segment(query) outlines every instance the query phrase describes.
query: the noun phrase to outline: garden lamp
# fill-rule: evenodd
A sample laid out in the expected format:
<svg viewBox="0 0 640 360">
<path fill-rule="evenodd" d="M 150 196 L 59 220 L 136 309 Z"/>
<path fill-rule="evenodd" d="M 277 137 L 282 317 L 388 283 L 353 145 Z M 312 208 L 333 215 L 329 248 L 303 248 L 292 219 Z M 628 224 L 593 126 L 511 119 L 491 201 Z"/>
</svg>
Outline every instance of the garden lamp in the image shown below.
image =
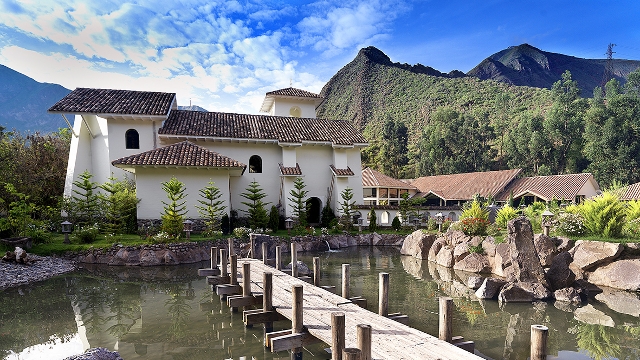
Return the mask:
<svg viewBox="0 0 640 360">
<path fill-rule="evenodd" d="M 442 226 L 444 219 L 444 214 L 443 216 L 442 212 L 438 212 L 435 216 L 436 222 L 438 226 L 438 231 L 441 232 L 442 230 Z"/>
<path fill-rule="evenodd" d="M 549 229 L 551 225 L 551 222 L 554 216 L 554 214 L 547 209 L 541 214 L 542 218 L 543 234 L 547 236 L 549 236 Z"/>
<path fill-rule="evenodd" d="M 186 239 L 190 239 L 190 234 L 192 230 L 193 221 L 186 219 L 183 223 L 183 227 L 186 234 Z"/>
<path fill-rule="evenodd" d="M 362 232 L 362 228 L 364 221 L 365 220 L 361 217 L 357 217 L 357 220 L 359 232 Z"/>
<path fill-rule="evenodd" d="M 72 223 L 68 221 L 65 221 L 61 223 L 61 230 L 65 237 L 64 242 L 64 244 L 68 244 L 70 243 L 69 239 L 69 235 L 72 231 L 73 229 L 73 225 Z"/>
<path fill-rule="evenodd" d="M 288 233 L 289 236 L 290 234 L 290 232 L 293 226 L 293 219 L 290 217 L 289 217 L 285 219 L 285 228 L 287 229 Z"/>
</svg>

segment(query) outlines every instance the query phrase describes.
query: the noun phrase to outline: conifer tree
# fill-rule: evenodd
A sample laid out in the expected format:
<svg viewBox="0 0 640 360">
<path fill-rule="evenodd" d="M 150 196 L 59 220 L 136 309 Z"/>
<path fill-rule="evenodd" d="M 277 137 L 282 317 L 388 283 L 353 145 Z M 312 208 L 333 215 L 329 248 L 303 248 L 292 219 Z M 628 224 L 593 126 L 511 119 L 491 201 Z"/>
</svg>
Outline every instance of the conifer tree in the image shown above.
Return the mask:
<svg viewBox="0 0 640 360">
<path fill-rule="evenodd" d="M 262 201 L 267 195 L 263 191 L 258 183 L 254 179 L 245 190 L 247 191 L 239 195 L 248 200 L 247 202 L 240 202 L 249 209 L 242 211 L 249 215 L 249 224 L 251 228 L 266 228 L 268 224 L 269 218 L 265 206 L 269 204 Z"/>
<path fill-rule="evenodd" d="M 220 190 L 213 181 L 209 181 L 207 186 L 199 190 L 200 198 L 197 202 L 201 205 L 194 205 L 198 210 L 198 212 L 204 220 L 208 232 L 217 231 L 221 231 L 221 217 L 225 208 L 223 200 L 220 200 L 222 194 Z"/>
<path fill-rule="evenodd" d="M 73 213 L 72 216 L 76 218 L 77 225 L 92 225 L 97 222 L 99 214 L 100 201 L 98 194 L 95 190 L 99 187 L 98 183 L 91 181 L 93 175 L 87 170 L 79 175 L 79 180 L 74 181 L 73 184 L 77 189 L 73 189 L 74 196 L 73 194 L 71 200 L 73 204 L 71 208 Z"/>
<path fill-rule="evenodd" d="M 186 196 L 184 183 L 180 182 L 177 178 L 173 177 L 168 181 L 162 183 L 162 187 L 167 195 L 169 202 L 162 202 L 164 205 L 164 211 L 161 217 L 162 221 L 162 229 L 170 235 L 177 238 L 182 231 L 184 218 L 186 214 Z"/>
<path fill-rule="evenodd" d="M 306 198 L 308 191 L 303 189 L 306 187 L 302 178 L 298 176 L 294 181 L 294 188 L 290 192 L 291 197 L 287 198 L 291 203 L 293 211 L 293 215 L 297 218 L 299 226 L 306 227 L 307 223 Z"/>
<path fill-rule="evenodd" d="M 350 231 L 352 224 L 352 220 L 351 220 L 356 203 L 355 201 L 351 201 L 354 195 L 351 188 L 345 188 L 341 193 L 342 203 L 340 204 L 341 208 L 341 220 L 347 231 Z"/>
<path fill-rule="evenodd" d="M 372 208 L 369 213 L 369 230 L 370 232 L 374 232 L 377 231 L 378 228 L 377 223 L 377 218 L 375 210 Z"/>
<path fill-rule="evenodd" d="M 137 227 L 137 205 L 140 200 L 136 198 L 135 189 L 133 185 L 125 180 L 121 181 L 112 176 L 109 181 L 99 186 L 105 193 L 98 196 L 102 202 L 104 215 L 106 219 L 103 230 L 109 233 L 116 234 L 135 231 Z"/>
<path fill-rule="evenodd" d="M 271 206 L 271 207 L 269 215 L 269 219 L 268 228 L 275 232 L 278 230 L 280 220 L 278 208 L 275 206 Z"/>
</svg>

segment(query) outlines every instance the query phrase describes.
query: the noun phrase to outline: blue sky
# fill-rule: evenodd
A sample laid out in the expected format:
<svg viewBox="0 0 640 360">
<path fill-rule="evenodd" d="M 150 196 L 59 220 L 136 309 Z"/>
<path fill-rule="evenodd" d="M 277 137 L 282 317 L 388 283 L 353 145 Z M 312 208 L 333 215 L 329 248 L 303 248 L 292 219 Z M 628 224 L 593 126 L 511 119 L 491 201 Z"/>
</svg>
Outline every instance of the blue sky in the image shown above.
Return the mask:
<svg viewBox="0 0 640 360">
<path fill-rule="evenodd" d="M 393 1 L 387 0 L 355 1 L 345 0 L 289 1 L 271 0 L 261 1 L 155 0 L 131 2 L 102 0 L 96 1 L 70 0 L 0 0 L 0 63 L 42 82 L 58 83 L 68 88 L 87 87 L 177 92 L 179 105 L 197 104 L 211 111 L 257 113 L 265 92 L 290 86 L 318 92 L 332 75 L 354 58 L 360 48 L 373 44 L 397 62 L 428 65 L 444 72 L 456 69 L 467 72 L 489 55 L 511 46 L 528 43 L 543 50 L 587 58 L 604 58 L 608 42 L 616 44 L 614 57 L 640 60 L 640 2 L 636 0 L 616 1 L 546 1 L 487 0 L 479 1 Z"/>
</svg>

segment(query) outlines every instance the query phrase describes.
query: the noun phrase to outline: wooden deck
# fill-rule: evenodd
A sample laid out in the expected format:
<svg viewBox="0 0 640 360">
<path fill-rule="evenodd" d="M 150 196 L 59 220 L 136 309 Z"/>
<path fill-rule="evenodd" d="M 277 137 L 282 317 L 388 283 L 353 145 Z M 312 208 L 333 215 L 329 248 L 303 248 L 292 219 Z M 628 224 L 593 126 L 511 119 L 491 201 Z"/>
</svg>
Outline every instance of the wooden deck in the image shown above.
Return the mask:
<svg viewBox="0 0 640 360">
<path fill-rule="evenodd" d="M 343 312 L 345 316 L 345 347 L 357 347 L 356 328 L 357 324 L 366 324 L 372 326 L 372 358 L 393 360 L 406 359 L 443 359 L 451 359 L 460 360 L 481 358 L 464 350 L 430 335 L 362 308 L 342 297 L 293 277 L 264 264 L 260 261 L 255 259 L 238 259 L 238 267 L 242 269 L 242 263 L 250 262 L 251 278 L 251 288 L 252 294 L 261 295 L 262 291 L 263 272 L 273 272 L 273 306 L 276 311 L 290 320 L 292 319 L 292 285 L 303 285 L 303 300 L 304 304 L 303 323 L 307 331 L 316 338 L 327 344 L 332 344 L 331 312 Z"/>
</svg>

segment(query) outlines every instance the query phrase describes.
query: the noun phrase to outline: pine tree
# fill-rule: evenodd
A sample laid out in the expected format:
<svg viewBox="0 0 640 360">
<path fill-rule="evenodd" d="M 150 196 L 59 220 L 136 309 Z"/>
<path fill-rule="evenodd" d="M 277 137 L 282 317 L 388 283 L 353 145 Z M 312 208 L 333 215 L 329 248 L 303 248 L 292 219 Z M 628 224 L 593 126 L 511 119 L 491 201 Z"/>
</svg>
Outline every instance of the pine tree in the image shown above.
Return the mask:
<svg viewBox="0 0 640 360">
<path fill-rule="evenodd" d="M 372 208 L 369 213 L 369 230 L 370 232 L 374 232 L 377 231 L 378 228 L 377 223 L 377 218 L 375 210 Z"/>
<path fill-rule="evenodd" d="M 103 209 L 106 220 L 103 231 L 113 234 L 117 234 L 136 231 L 137 225 L 137 205 L 140 200 L 136 198 L 134 185 L 126 180 L 120 181 L 116 178 L 112 176 L 109 181 L 99 186 L 105 193 L 99 196 L 103 204 Z"/>
<path fill-rule="evenodd" d="M 226 206 L 223 205 L 224 201 L 219 199 L 223 196 L 220 190 L 213 181 L 209 181 L 207 186 L 199 190 L 200 198 L 198 201 L 199 205 L 194 205 L 198 210 L 198 212 L 202 217 L 207 228 L 207 232 L 220 231 L 221 227 L 221 217 Z"/>
<path fill-rule="evenodd" d="M 254 179 L 245 190 L 247 191 L 239 195 L 248 200 L 247 202 L 240 202 L 249 208 L 243 212 L 248 213 L 249 219 L 249 224 L 251 228 L 266 228 L 269 220 L 265 206 L 269 204 L 262 201 L 267 195 L 263 191 L 258 183 Z"/>
<path fill-rule="evenodd" d="M 341 193 L 341 197 L 343 201 L 340 205 L 341 207 L 341 220 L 346 230 L 350 231 L 352 224 L 352 217 L 354 208 L 356 204 L 356 201 L 351 201 L 354 195 L 351 188 L 345 188 Z"/>
<path fill-rule="evenodd" d="M 186 196 L 184 183 L 180 182 L 173 176 L 169 181 L 162 183 L 162 187 L 167 195 L 169 202 L 162 202 L 164 205 L 164 211 L 161 217 L 162 221 L 162 229 L 170 235 L 176 237 L 182 232 L 184 218 L 186 214 Z"/>
<path fill-rule="evenodd" d="M 269 219 L 268 228 L 275 232 L 278 230 L 279 226 L 279 221 L 280 221 L 278 208 L 275 206 L 271 206 L 270 212 L 269 215 Z"/>
<path fill-rule="evenodd" d="M 294 188 L 290 192 L 291 197 L 287 198 L 291 203 L 293 211 L 293 215 L 297 218 L 299 226 L 306 227 L 307 223 L 306 198 L 308 191 L 304 190 L 306 186 L 302 178 L 298 176 L 294 181 Z"/>
<path fill-rule="evenodd" d="M 77 189 L 73 189 L 73 193 L 77 195 L 72 195 L 72 217 L 76 217 L 76 222 L 80 225 L 92 225 L 97 223 L 99 215 L 100 201 L 98 194 L 94 191 L 99 187 L 97 182 L 90 181 L 93 175 L 88 171 L 86 170 L 79 175 L 79 180 L 74 181 L 73 184 Z"/>
</svg>

